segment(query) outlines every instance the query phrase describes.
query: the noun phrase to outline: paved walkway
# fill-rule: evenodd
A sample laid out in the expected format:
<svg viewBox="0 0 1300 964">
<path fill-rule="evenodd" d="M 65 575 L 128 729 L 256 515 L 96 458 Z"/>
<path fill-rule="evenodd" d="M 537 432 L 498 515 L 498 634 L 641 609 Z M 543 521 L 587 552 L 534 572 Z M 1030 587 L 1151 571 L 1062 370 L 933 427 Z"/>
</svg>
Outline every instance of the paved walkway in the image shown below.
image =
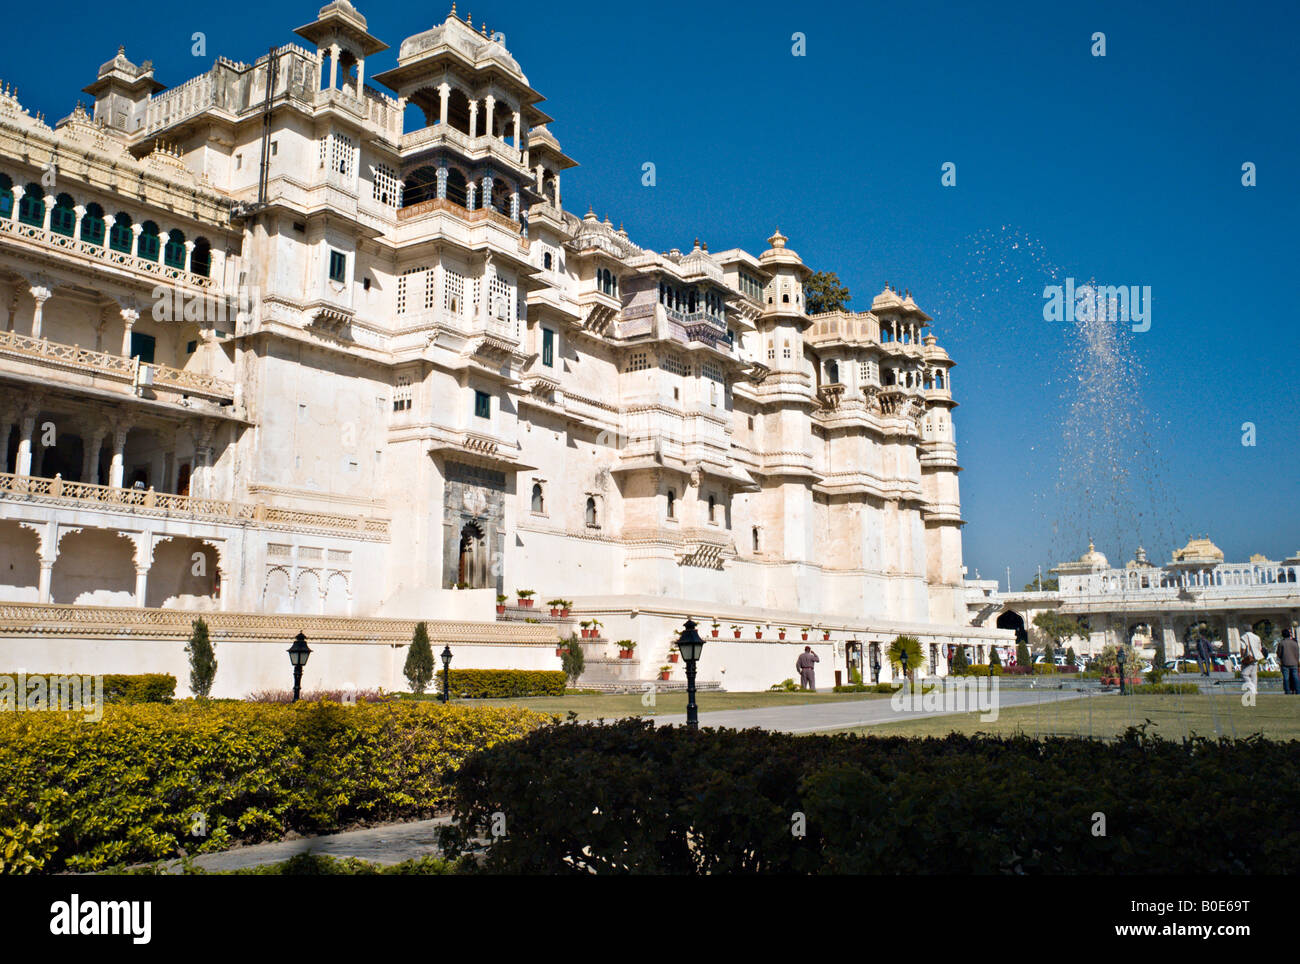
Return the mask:
<svg viewBox="0 0 1300 964">
<path fill-rule="evenodd" d="M 208 871 L 229 871 L 285 861 L 294 856 L 306 853 L 326 855 L 337 858 L 352 857 L 383 864 L 392 864 L 421 857 L 438 855 L 437 830 L 450 822 L 450 816 L 426 820 L 393 824 L 347 832 L 249 846 L 198 856 L 193 860 L 196 865 Z M 179 863 L 170 863 L 169 867 L 179 867 Z"/>
<path fill-rule="evenodd" d="M 714 712 L 700 712 L 700 727 L 759 728 L 790 733 L 804 733 L 872 725 L 950 715 L 955 711 L 920 712 L 894 710 L 889 698 L 872 699 Z M 1083 694 L 1073 690 L 1042 689 L 1013 691 L 1000 689 L 998 695 L 999 709 L 1080 698 Z M 684 724 L 686 715 L 667 714 L 651 717 L 657 723 Z M 707 708 L 706 697 L 700 701 Z"/>
</svg>

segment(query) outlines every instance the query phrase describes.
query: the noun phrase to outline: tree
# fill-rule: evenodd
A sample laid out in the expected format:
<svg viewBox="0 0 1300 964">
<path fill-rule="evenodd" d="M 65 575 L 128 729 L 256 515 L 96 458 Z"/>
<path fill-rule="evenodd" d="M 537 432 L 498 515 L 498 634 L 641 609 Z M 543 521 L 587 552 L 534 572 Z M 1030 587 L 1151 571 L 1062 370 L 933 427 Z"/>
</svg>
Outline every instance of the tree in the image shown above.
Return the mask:
<svg viewBox="0 0 1300 964">
<path fill-rule="evenodd" d="M 1035 615 L 1032 622 L 1049 640 L 1049 644 L 1055 648 L 1061 648 L 1066 641 L 1081 634 L 1081 627 L 1079 621 L 1072 617 L 1059 614 L 1056 610 L 1046 610 Z"/>
<path fill-rule="evenodd" d="M 1021 667 L 1031 665 L 1031 657 L 1027 643 L 1023 639 L 1017 643 L 1016 660 L 1016 665 Z"/>
<path fill-rule="evenodd" d="M 1059 591 L 1059 580 L 1055 577 L 1044 579 L 1037 575 L 1034 579 L 1025 585 L 1023 591 L 1029 592 L 1038 591 Z"/>
<path fill-rule="evenodd" d="M 218 666 L 213 646 L 209 638 L 208 626 L 204 620 L 198 618 L 192 622 L 192 633 L 186 646 L 190 667 L 190 689 L 197 698 L 207 698 L 213 683 Z"/>
<path fill-rule="evenodd" d="M 585 656 L 577 634 L 571 634 L 568 640 L 564 651 L 561 655 L 562 667 L 571 688 L 575 685 L 585 669 Z"/>
<path fill-rule="evenodd" d="M 851 299 L 849 288 L 843 286 L 835 272 L 815 272 L 804 282 L 805 310 L 810 315 L 826 312 L 846 309 Z"/>
<path fill-rule="evenodd" d="M 1073 667 L 1078 665 L 1078 658 L 1073 648 L 1068 646 L 1066 656 L 1066 664 Z"/>
<path fill-rule="evenodd" d="M 952 669 L 953 675 L 964 675 L 969 668 L 969 661 L 966 655 L 965 646 L 958 644 L 952 662 Z"/>
<path fill-rule="evenodd" d="M 910 679 L 912 673 L 922 665 L 924 657 L 920 641 L 916 637 L 908 635 L 898 635 L 889 646 L 886 655 L 896 672 L 901 669 L 903 652 L 907 654 L 908 675 Z"/>
<path fill-rule="evenodd" d="M 996 646 L 990 646 L 990 652 L 989 663 L 990 667 L 995 666 L 1001 666 L 1001 660 Z"/>
<path fill-rule="evenodd" d="M 1163 638 L 1157 637 L 1154 648 L 1155 652 L 1154 664 L 1159 667 L 1163 668 L 1167 659 Z"/>
<path fill-rule="evenodd" d="M 1055 650 L 1050 641 L 1045 645 L 1043 654 L 1045 663 L 1054 664 L 1055 656 Z"/>
<path fill-rule="evenodd" d="M 412 691 L 417 694 L 423 694 L 434 676 L 434 659 L 426 624 L 420 621 L 415 628 L 412 642 L 409 648 L 403 671 Z"/>
</svg>

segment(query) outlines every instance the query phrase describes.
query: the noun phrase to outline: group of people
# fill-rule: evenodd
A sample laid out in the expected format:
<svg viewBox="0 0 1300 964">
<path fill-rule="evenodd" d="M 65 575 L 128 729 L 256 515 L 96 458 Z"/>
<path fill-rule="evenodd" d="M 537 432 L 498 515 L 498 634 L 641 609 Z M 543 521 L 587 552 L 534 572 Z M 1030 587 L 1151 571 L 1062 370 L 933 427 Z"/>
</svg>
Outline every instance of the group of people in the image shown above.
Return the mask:
<svg viewBox="0 0 1300 964">
<path fill-rule="evenodd" d="M 1286 629 L 1277 644 L 1275 652 L 1281 671 L 1284 694 L 1300 695 L 1300 647 L 1292 629 Z M 1259 636 L 1251 630 L 1241 635 L 1241 667 L 1242 677 L 1252 691 L 1257 691 L 1259 666 L 1266 657 L 1267 652 Z M 1210 642 L 1203 635 L 1198 638 L 1197 646 L 1198 662 L 1202 675 L 1209 676 L 1212 665 Z"/>
</svg>

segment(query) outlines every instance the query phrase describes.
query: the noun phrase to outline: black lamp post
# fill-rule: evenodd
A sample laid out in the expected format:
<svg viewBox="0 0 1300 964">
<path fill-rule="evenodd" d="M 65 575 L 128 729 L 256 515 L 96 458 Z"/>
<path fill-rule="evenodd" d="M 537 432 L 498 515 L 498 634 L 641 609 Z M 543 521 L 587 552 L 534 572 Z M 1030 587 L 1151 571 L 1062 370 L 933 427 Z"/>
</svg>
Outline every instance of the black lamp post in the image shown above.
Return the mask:
<svg viewBox="0 0 1300 964">
<path fill-rule="evenodd" d="M 878 649 L 873 643 L 871 654 L 871 667 L 873 675 L 873 683 L 878 685 L 880 681 L 879 679 L 880 675 L 881 665 Z"/>
<path fill-rule="evenodd" d="M 294 672 L 293 701 L 298 701 L 300 697 L 302 673 L 311 653 L 304 634 L 299 631 L 288 651 Z"/>
<path fill-rule="evenodd" d="M 701 656 L 704 642 L 696 630 L 696 623 L 688 618 L 678 640 L 677 645 L 684 661 L 686 670 L 688 699 L 686 724 L 688 728 L 698 729 L 698 708 L 696 702 L 696 665 Z"/>
<path fill-rule="evenodd" d="M 444 670 L 443 690 L 442 701 L 445 704 L 449 702 L 449 686 L 450 666 L 452 659 L 452 653 L 448 645 L 444 645 L 444 649 L 440 655 Z"/>
<path fill-rule="evenodd" d="M 908 683 L 908 678 L 907 674 L 908 670 L 908 654 L 905 647 L 900 647 L 900 655 L 903 673 L 903 685 L 906 687 Z"/>
<path fill-rule="evenodd" d="M 1119 670 L 1120 684 L 1120 689 L 1121 695 L 1125 695 L 1126 691 L 1125 686 L 1125 669 L 1126 657 L 1124 648 L 1121 645 L 1118 650 L 1117 657 Z"/>
</svg>

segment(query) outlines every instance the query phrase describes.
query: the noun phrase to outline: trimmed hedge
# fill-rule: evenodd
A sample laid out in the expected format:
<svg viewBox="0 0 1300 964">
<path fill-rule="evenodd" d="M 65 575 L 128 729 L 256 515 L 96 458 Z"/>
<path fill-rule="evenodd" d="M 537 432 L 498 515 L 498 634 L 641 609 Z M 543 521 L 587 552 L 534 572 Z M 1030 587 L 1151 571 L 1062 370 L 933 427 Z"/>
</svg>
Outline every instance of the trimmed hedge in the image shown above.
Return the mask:
<svg viewBox="0 0 1300 964">
<path fill-rule="evenodd" d="M 177 680 L 170 674 L 145 674 L 103 674 L 104 697 L 105 703 L 170 703 L 174 697 Z M 98 675 L 102 674 L 35 673 L 25 672 L 28 678 L 39 675 L 47 678 L 72 675 Z M 16 679 L 16 672 L 11 672 L 6 675 Z"/>
<path fill-rule="evenodd" d="M 1145 683 L 1131 687 L 1134 695 L 1180 695 L 1184 694 L 1193 695 L 1200 693 L 1200 686 L 1195 683 L 1160 683 Z"/>
<path fill-rule="evenodd" d="M 452 778 L 456 824 L 442 832 L 448 856 L 471 852 L 488 839 L 483 868 L 489 872 L 542 874 L 591 873 L 1161 874 L 1282 873 L 1293 872 L 1300 843 L 1300 761 L 1293 744 L 1258 739 L 1162 741 L 1133 728 L 1115 742 L 1074 738 L 951 736 L 941 739 L 835 736 L 804 737 L 758 730 L 690 730 L 631 719 L 604 726 L 559 725 L 472 755 Z M 489 838 L 493 813 L 509 814 L 509 834 Z M 1096 813 L 1106 815 L 1105 836 L 1093 836 Z"/>
<path fill-rule="evenodd" d="M 32 712 L 0 714 L 0 872 L 94 870 L 123 862 L 149 861 L 228 848 L 235 843 L 281 838 L 287 831 L 322 832 L 357 821 L 412 819 L 429 816 L 449 803 L 445 776 L 473 751 L 524 735 L 551 718 L 518 708 L 487 708 L 399 702 L 345 706 L 331 703 L 263 704 L 187 701 L 170 705 L 109 706 L 99 724 L 87 724 L 79 714 Z M 206 836 L 191 835 L 200 814 L 206 823 Z"/>
<path fill-rule="evenodd" d="M 544 696 L 564 696 L 567 684 L 566 674 L 561 671 L 487 669 L 451 669 L 450 695 L 468 698 L 510 698 Z M 445 670 L 438 670 L 432 689 L 435 694 L 441 694 Z"/>
</svg>

